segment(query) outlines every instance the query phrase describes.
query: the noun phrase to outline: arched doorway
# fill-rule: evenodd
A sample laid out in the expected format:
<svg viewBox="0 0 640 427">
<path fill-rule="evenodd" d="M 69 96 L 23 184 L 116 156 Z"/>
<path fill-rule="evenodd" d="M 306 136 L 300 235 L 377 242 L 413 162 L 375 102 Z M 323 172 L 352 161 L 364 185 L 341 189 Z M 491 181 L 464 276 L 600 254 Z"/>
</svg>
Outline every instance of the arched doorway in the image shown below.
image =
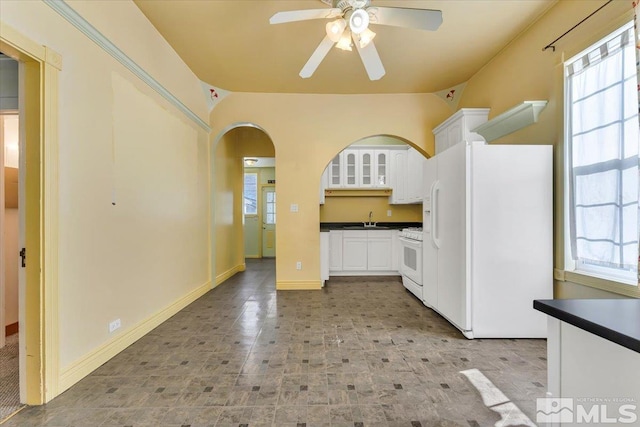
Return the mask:
<svg viewBox="0 0 640 427">
<path fill-rule="evenodd" d="M 265 256 L 264 245 L 270 243 L 266 246 L 274 251 L 266 255 L 275 257 L 275 210 L 267 215 L 266 207 L 275 208 L 275 148 L 269 135 L 259 126 L 248 123 L 239 123 L 228 127 L 215 139 L 212 151 L 212 211 L 213 217 L 212 256 L 213 274 L 216 286 L 245 268 L 246 247 L 251 244 L 250 258 Z M 248 158 L 257 160 L 255 164 L 248 164 L 244 161 Z M 267 230 L 263 230 L 263 224 L 267 224 Z M 259 167 L 260 160 L 264 167 Z"/>
</svg>

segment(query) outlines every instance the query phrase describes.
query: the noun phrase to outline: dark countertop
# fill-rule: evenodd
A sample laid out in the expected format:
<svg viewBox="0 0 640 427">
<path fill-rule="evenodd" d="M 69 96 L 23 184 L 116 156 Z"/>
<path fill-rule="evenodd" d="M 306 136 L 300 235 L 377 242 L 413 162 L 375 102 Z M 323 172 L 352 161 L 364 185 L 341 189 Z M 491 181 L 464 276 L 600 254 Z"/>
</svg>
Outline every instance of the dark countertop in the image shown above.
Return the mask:
<svg viewBox="0 0 640 427">
<path fill-rule="evenodd" d="M 377 228 L 364 227 L 362 222 L 336 222 L 334 223 L 326 222 L 320 224 L 320 232 L 327 232 L 331 230 L 352 230 L 356 229 L 369 230 L 382 230 L 395 229 L 399 230 L 410 227 L 422 227 L 422 222 L 377 222 Z"/>
<path fill-rule="evenodd" d="M 556 299 L 552 300 L 534 300 L 533 307 L 537 310 L 563 321 L 634 351 L 640 353 L 640 299 Z"/>
</svg>

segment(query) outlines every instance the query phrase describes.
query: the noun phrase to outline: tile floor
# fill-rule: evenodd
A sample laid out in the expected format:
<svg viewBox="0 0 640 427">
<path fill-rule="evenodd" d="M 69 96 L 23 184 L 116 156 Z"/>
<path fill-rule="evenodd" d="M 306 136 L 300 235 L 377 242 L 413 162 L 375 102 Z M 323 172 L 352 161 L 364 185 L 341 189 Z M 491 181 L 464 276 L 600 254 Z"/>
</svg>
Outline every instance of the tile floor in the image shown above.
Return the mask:
<svg viewBox="0 0 640 427">
<path fill-rule="evenodd" d="M 5 346 L 0 349 L 0 422 L 21 408 L 19 393 L 19 369 L 18 354 L 19 338 L 18 333 L 6 337 Z"/>
<path fill-rule="evenodd" d="M 544 396 L 546 380 L 546 342 L 542 340 L 468 340 L 440 316 L 425 307 L 394 278 L 330 280 L 322 291 L 275 291 L 274 261 L 249 260 L 247 269 L 193 303 L 45 406 L 26 408 L 8 421 L 5 426 L 296 426 L 493 426 L 501 418 L 485 406 L 478 391 L 460 371 L 477 368 L 531 419 L 535 420 L 535 398 Z"/>
</svg>

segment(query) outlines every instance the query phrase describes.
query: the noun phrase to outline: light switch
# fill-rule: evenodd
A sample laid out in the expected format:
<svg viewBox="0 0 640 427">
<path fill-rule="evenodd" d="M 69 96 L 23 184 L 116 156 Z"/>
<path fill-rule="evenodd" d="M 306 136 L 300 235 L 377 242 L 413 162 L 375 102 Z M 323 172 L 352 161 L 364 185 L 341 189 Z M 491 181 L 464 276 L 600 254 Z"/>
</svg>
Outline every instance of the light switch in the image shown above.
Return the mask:
<svg viewBox="0 0 640 427">
<path fill-rule="evenodd" d="M 296 213 L 294 212 L 298 212 L 298 204 L 291 204 L 290 209 L 290 211 Z"/>
</svg>

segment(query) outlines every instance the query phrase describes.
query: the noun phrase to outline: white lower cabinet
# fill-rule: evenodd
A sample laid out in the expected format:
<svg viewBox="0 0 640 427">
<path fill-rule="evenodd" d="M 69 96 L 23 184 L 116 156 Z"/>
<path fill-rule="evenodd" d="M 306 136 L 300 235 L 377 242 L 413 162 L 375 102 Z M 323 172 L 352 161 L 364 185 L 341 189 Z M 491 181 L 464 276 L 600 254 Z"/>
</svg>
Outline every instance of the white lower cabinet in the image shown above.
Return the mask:
<svg viewBox="0 0 640 427">
<path fill-rule="evenodd" d="M 342 250 L 343 238 L 343 231 L 339 230 L 331 230 L 329 233 L 329 272 L 342 271 L 343 269 L 343 254 Z"/>
<path fill-rule="evenodd" d="M 371 275 L 389 275 L 398 274 L 394 237 L 397 237 L 397 230 L 333 230 L 329 233 L 330 240 L 329 267 L 332 275 L 356 275 L 360 274 Z"/>
<path fill-rule="evenodd" d="M 320 264 L 321 282 L 323 287 L 325 282 L 325 281 L 329 279 L 330 274 L 329 263 L 329 255 L 330 251 L 329 246 L 330 246 L 329 241 L 329 232 L 320 232 L 320 252 L 321 256 L 320 260 Z"/>
<path fill-rule="evenodd" d="M 348 271 L 366 271 L 368 268 L 368 231 L 344 231 L 343 233 L 342 256 L 342 269 Z"/>
<path fill-rule="evenodd" d="M 374 231 L 371 236 L 369 236 L 367 243 L 367 269 L 370 271 L 390 271 L 392 268 L 392 260 L 393 256 L 392 251 L 392 235 L 383 231 L 384 235 L 380 235 L 381 232 Z"/>
</svg>

